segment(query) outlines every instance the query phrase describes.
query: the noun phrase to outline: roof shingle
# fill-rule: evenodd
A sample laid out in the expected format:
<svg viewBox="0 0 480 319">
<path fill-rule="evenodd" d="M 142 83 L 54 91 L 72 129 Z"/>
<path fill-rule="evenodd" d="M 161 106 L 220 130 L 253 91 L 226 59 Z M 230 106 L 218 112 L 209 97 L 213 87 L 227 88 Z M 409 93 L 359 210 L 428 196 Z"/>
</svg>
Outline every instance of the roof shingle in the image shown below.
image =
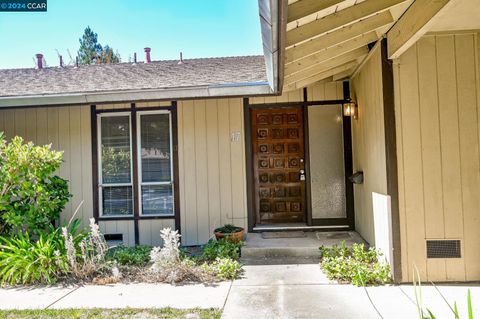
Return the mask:
<svg viewBox="0 0 480 319">
<path fill-rule="evenodd" d="M 242 56 L 238 57 L 204 58 L 183 60 L 184 64 L 179 64 L 177 60 L 154 61 L 150 63 L 122 63 L 114 64 L 82 65 L 77 68 L 71 66 L 65 67 L 51 67 L 40 69 L 8 69 L 0 70 L 0 97 L 13 97 L 39 95 L 107 92 L 127 90 L 158 89 L 190 87 L 227 84 L 258 83 L 267 81 L 264 56 Z"/>
</svg>

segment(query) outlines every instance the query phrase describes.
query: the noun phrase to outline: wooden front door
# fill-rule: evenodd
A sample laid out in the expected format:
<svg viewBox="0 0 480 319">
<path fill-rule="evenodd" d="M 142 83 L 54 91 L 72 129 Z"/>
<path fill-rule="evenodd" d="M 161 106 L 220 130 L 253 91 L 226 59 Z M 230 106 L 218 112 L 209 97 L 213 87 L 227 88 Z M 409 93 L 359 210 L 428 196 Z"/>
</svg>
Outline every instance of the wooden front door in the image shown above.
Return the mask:
<svg viewBox="0 0 480 319">
<path fill-rule="evenodd" d="M 254 189 L 256 224 L 286 223 L 305 222 L 305 177 L 303 107 L 290 107 L 288 108 L 264 108 L 252 109 L 252 142 Z"/>
</svg>

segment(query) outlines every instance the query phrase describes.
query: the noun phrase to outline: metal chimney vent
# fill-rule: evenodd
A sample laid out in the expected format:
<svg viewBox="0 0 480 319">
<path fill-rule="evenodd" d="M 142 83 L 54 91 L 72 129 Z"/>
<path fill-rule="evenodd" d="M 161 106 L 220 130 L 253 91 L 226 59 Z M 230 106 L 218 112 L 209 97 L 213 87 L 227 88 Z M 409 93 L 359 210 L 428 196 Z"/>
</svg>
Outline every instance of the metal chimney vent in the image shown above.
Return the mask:
<svg viewBox="0 0 480 319">
<path fill-rule="evenodd" d="M 461 258 L 461 244 L 460 240 L 427 240 L 426 245 L 427 243 L 427 258 Z"/>
</svg>

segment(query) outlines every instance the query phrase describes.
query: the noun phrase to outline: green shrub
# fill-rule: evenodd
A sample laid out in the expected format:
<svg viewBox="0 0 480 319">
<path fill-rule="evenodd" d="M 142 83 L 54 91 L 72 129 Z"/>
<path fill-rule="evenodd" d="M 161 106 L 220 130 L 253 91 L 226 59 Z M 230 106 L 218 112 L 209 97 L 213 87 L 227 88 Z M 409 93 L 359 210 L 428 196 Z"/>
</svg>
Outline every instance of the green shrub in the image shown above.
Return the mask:
<svg viewBox="0 0 480 319">
<path fill-rule="evenodd" d="M 39 283 L 50 284 L 54 283 L 61 277 L 71 273 L 71 269 L 68 260 L 68 256 L 64 238 L 62 234 L 62 229 L 57 229 L 50 225 L 45 233 L 39 235 L 37 240 L 33 240 L 28 234 L 19 234 L 8 237 L 0 237 L 0 285 L 34 284 Z M 88 230 L 79 231 L 81 220 L 75 219 L 64 227 L 66 232 L 71 239 L 71 244 L 75 249 L 74 258 L 80 258 L 82 254 L 81 244 L 88 235 Z"/>
<path fill-rule="evenodd" d="M 228 258 L 217 258 L 214 262 L 207 266 L 207 270 L 211 271 L 214 274 L 219 278 L 225 280 L 232 280 L 238 278 L 241 271 L 241 264 L 236 260 Z"/>
<path fill-rule="evenodd" d="M 7 144 L 1 132 L 0 134 L 0 234 L 12 235 L 28 231 L 32 235 L 40 235 L 53 221 L 58 219 L 70 196 L 67 181 L 53 174 L 61 165 L 63 153 L 51 150 L 51 146 L 35 146 L 31 143 L 24 143 L 22 137 L 15 137 Z"/>
<path fill-rule="evenodd" d="M 127 247 L 122 246 L 111 249 L 107 255 L 107 259 L 112 261 L 116 261 L 119 265 L 134 266 L 145 266 L 150 260 L 150 253 L 152 248 L 148 246 L 143 246 Z"/>
<path fill-rule="evenodd" d="M 225 239 L 217 240 L 211 240 L 204 246 L 202 255 L 200 258 L 201 260 L 210 261 L 214 261 L 218 258 L 229 258 L 234 260 L 238 260 L 240 256 L 241 247 L 243 246 L 243 242 L 235 243 Z"/>
<path fill-rule="evenodd" d="M 321 255 L 321 266 L 329 279 L 337 280 L 351 283 L 358 286 L 385 284 L 391 282 L 390 269 L 389 265 L 380 263 L 377 259 L 382 255 L 373 248 L 365 249 L 364 244 L 354 244 L 352 248 L 346 247 L 345 241 L 339 246 L 335 245 L 330 248 L 324 246 L 320 247 Z"/>
<path fill-rule="evenodd" d="M 13 285 L 23 284 L 44 283 L 51 284 L 57 281 L 58 277 L 68 273 L 68 264 L 62 239 L 58 231 L 45 235 L 41 234 L 36 242 L 31 240 L 28 234 L 24 235 L 20 234 L 11 238 L 0 237 L 0 285 L 8 284 Z"/>
</svg>

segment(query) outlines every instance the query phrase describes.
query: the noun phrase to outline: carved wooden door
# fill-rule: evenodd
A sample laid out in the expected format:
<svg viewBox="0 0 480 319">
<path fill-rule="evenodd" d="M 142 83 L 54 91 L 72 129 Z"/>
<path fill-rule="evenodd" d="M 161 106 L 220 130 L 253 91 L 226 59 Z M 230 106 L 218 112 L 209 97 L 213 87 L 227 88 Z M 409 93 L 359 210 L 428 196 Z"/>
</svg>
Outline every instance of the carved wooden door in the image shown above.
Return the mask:
<svg viewBox="0 0 480 319">
<path fill-rule="evenodd" d="M 286 223 L 305 222 L 305 180 L 303 111 L 301 107 L 252 109 L 252 124 L 254 192 L 256 215 L 256 224 Z"/>
</svg>

